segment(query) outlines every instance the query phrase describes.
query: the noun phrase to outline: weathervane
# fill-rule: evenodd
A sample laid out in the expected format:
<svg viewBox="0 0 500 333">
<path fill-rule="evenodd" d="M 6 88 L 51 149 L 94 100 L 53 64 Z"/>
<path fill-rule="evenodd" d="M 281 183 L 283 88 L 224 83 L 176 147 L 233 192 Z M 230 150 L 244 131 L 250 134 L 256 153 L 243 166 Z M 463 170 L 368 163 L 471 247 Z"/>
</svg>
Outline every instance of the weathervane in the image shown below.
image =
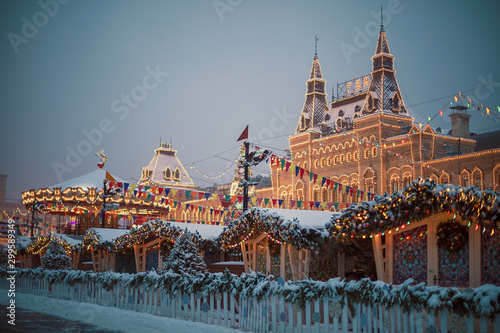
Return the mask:
<svg viewBox="0 0 500 333">
<path fill-rule="evenodd" d="M 102 147 L 100 151 L 100 152 L 94 154 L 98 156 L 99 156 L 101 160 L 100 161 L 97 165 L 99 169 L 102 169 L 104 166 L 107 160 L 107 156 L 104 154 L 104 150 Z"/>
</svg>

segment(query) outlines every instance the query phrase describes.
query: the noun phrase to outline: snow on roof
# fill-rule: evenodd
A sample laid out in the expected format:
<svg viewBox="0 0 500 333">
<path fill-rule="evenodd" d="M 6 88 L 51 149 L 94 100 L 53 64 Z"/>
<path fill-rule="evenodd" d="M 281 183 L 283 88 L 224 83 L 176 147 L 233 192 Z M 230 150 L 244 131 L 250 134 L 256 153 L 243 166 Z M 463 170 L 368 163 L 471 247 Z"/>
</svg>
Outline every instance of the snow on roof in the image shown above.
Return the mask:
<svg viewBox="0 0 500 333">
<path fill-rule="evenodd" d="M 341 215 L 341 212 L 321 211 L 306 210 L 286 209 L 282 209 L 270 208 L 266 210 L 270 213 L 275 213 L 281 216 L 285 220 L 292 221 L 295 217 L 299 222 L 300 226 L 307 228 L 316 228 L 321 229 L 325 228 L 325 224 L 329 222 L 333 216 L 337 217 Z"/>
<path fill-rule="evenodd" d="M 111 242 L 115 240 L 117 238 L 129 233 L 130 231 L 127 229 L 122 229 L 102 228 L 91 228 L 95 230 L 96 235 L 100 236 L 100 241 L 101 243 L 106 242 Z"/>
<path fill-rule="evenodd" d="M 30 237 L 22 236 L 18 236 L 16 240 L 16 244 L 18 248 L 22 249 L 26 249 L 29 245 L 31 243 L 31 239 Z"/>
<path fill-rule="evenodd" d="M 88 188 L 102 188 L 103 184 L 103 181 L 106 177 L 106 170 L 102 169 L 98 169 L 89 173 L 57 184 L 49 187 L 52 188 L 62 188 L 63 190 L 67 188 L 81 188 L 85 190 Z M 118 177 L 111 175 L 117 182 L 126 182 L 126 181 Z"/>
<path fill-rule="evenodd" d="M 71 247 L 76 246 L 81 244 L 84 238 L 84 236 L 76 236 L 74 235 L 60 234 L 57 233 L 52 235 L 55 237 L 58 237 L 69 244 Z"/>
<path fill-rule="evenodd" d="M 191 232 L 197 231 L 202 237 L 208 240 L 215 240 L 223 231 L 224 227 L 219 225 L 196 224 L 192 223 L 170 222 L 172 226 L 180 228 L 181 230 L 186 229 Z"/>
</svg>

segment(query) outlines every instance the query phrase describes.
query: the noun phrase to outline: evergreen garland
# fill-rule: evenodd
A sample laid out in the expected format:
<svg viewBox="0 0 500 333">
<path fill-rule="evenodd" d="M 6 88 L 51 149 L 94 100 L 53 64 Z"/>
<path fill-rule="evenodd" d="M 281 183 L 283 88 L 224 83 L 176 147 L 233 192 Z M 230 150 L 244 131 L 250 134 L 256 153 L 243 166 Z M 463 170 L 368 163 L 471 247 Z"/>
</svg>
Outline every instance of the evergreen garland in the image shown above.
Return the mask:
<svg viewBox="0 0 500 333">
<path fill-rule="evenodd" d="M 490 190 L 482 191 L 473 186 L 467 187 L 462 187 L 449 184 L 445 185 L 438 185 L 431 179 L 425 179 L 419 178 L 403 189 L 395 192 L 391 195 L 375 196 L 374 201 L 365 201 L 360 204 L 351 206 L 343 211 L 341 217 L 334 217 L 326 226 L 333 241 L 346 244 L 354 242 L 356 238 L 364 238 L 393 229 L 400 228 L 412 222 L 416 222 L 435 214 L 443 212 L 454 213 L 470 224 L 472 220 L 484 229 L 499 231 L 500 209 L 500 193 Z"/>
<path fill-rule="evenodd" d="M 464 317 L 473 316 L 477 318 L 485 317 L 494 322 L 500 313 L 500 286 L 486 285 L 475 288 L 468 288 L 462 291 L 457 288 L 449 288 L 416 284 L 410 279 L 399 285 L 387 284 L 381 281 L 371 281 L 367 279 L 346 282 L 336 278 L 325 282 L 309 280 L 290 282 L 281 285 L 271 277 L 260 273 L 244 273 L 240 276 L 228 273 L 206 273 L 195 275 L 183 275 L 169 272 L 159 275 L 155 272 L 146 272 L 134 274 L 108 272 L 96 273 L 89 271 L 37 269 L 16 269 L 17 278 L 38 279 L 46 279 L 50 284 L 64 283 L 70 286 L 90 282 L 101 283 L 106 290 L 111 291 L 117 283 L 130 287 L 144 286 L 148 289 L 160 289 L 172 297 L 180 294 L 201 292 L 204 298 L 210 293 L 220 293 L 227 292 L 232 295 L 239 295 L 240 297 L 261 299 L 272 296 L 281 296 L 288 303 L 303 307 L 307 301 L 313 301 L 328 298 L 340 297 L 342 305 L 347 301 L 352 312 L 356 303 L 368 306 L 378 304 L 388 309 L 398 306 L 407 314 L 412 310 L 420 311 L 425 308 L 438 313 L 446 309 L 451 313 Z M 0 267 L 0 278 L 6 278 L 13 273 L 6 267 Z"/>
</svg>

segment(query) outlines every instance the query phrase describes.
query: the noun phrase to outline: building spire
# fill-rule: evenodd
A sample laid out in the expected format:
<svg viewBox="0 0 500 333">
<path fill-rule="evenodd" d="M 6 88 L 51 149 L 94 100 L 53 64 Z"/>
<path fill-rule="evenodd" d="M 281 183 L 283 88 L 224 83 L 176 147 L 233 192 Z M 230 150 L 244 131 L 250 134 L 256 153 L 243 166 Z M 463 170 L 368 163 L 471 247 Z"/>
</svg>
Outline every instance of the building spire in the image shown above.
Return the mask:
<svg viewBox="0 0 500 333">
<path fill-rule="evenodd" d="M 318 59 L 317 52 L 317 41 L 320 39 L 316 36 L 318 35 L 315 35 L 315 55 L 314 59 Z"/>
<path fill-rule="evenodd" d="M 381 4 L 381 31 L 384 31 L 383 16 L 383 7 Z"/>
</svg>

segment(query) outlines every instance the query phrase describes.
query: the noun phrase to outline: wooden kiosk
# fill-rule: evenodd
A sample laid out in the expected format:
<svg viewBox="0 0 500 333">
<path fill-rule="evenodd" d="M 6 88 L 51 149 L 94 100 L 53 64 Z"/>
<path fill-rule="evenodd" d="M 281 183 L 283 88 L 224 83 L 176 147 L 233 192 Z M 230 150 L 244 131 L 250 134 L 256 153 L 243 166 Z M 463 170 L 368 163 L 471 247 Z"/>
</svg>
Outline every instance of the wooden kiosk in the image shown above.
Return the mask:
<svg viewBox="0 0 500 333">
<path fill-rule="evenodd" d="M 280 209 L 262 209 L 253 207 L 229 225 L 220 236 L 220 242 L 225 249 L 241 246 L 246 272 L 256 271 L 277 277 L 282 277 L 286 280 L 301 280 L 312 275 L 311 267 L 321 260 L 332 263 L 334 260 L 336 268 L 323 273 L 330 277 L 339 276 L 339 262 L 343 259 L 329 257 L 324 254 L 320 256 L 314 256 L 317 249 L 329 241 L 322 230 L 327 222 L 337 213 L 325 211 L 315 211 Z"/>
</svg>

